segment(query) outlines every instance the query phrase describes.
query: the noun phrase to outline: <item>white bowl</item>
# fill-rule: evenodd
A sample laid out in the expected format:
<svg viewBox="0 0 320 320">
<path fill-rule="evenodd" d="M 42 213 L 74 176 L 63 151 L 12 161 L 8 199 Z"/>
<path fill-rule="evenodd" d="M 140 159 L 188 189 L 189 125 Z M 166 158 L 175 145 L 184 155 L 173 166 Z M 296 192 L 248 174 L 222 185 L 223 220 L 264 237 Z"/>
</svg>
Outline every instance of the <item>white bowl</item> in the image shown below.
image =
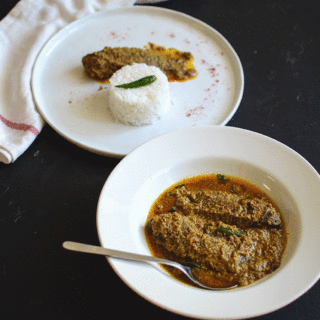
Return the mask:
<svg viewBox="0 0 320 320">
<path fill-rule="evenodd" d="M 174 183 L 188 176 L 204 173 L 221 173 L 245 178 L 260 186 L 278 204 L 286 220 L 289 236 L 287 248 L 280 268 L 272 274 L 249 286 L 228 291 L 216 292 L 199 289 L 185 285 L 175 280 L 163 271 L 144 264 L 126 262 L 109 258 L 110 264 L 127 285 L 143 297 L 160 307 L 179 314 L 195 318 L 216 319 L 242 319 L 265 314 L 285 306 L 307 291 L 319 279 L 320 269 L 320 216 L 318 212 L 320 205 L 320 178 L 318 173 L 304 158 L 288 147 L 268 137 L 245 130 L 231 127 L 211 126 L 202 126 L 183 129 L 162 135 L 140 146 L 123 159 L 109 176 L 100 196 L 97 212 L 97 225 L 101 246 L 135 253 L 150 254 L 146 242 L 143 231 L 150 206 L 162 191 Z"/>
</svg>

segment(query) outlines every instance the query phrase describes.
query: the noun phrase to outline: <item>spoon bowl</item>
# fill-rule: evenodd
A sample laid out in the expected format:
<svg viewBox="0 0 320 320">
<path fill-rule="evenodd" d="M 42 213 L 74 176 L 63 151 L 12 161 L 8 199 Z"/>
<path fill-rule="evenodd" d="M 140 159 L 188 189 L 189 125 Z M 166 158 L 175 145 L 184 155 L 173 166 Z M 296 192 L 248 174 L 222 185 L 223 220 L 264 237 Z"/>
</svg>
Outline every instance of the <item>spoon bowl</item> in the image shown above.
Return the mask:
<svg viewBox="0 0 320 320">
<path fill-rule="evenodd" d="M 95 254 L 102 255 L 124 260 L 144 262 L 153 265 L 157 263 L 168 265 L 176 268 L 183 272 L 195 285 L 199 287 L 204 289 L 216 291 L 227 290 L 237 287 L 236 285 L 230 287 L 222 288 L 215 288 L 206 286 L 201 283 L 193 276 L 192 271 L 192 267 L 181 264 L 174 261 L 156 257 L 137 254 L 130 253 L 116 250 L 109 249 L 97 246 L 79 243 L 70 241 L 63 242 L 63 247 L 66 249 L 79 252 Z"/>
</svg>

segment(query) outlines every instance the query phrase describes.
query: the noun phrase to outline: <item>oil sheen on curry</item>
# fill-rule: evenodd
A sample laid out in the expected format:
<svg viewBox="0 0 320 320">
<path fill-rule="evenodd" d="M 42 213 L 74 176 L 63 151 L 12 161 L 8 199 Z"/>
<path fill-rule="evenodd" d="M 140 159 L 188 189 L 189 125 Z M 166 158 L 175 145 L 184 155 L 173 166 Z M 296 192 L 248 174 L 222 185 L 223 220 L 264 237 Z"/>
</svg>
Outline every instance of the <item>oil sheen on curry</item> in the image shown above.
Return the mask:
<svg viewBox="0 0 320 320">
<path fill-rule="evenodd" d="M 193 274 L 202 283 L 211 287 L 221 288 L 236 285 L 240 287 L 248 285 L 275 271 L 280 265 L 287 241 L 287 234 L 283 217 L 275 203 L 257 186 L 244 179 L 220 174 L 211 174 L 187 178 L 170 187 L 161 194 L 152 205 L 146 223 L 145 232 L 148 245 L 152 255 L 193 266 Z M 183 274 L 178 269 L 166 266 L 162 266 L 167 272 L 180 281 L 191 284 Z"/>
<path fill-rule="evenodd" d="M 82 58 L 83 65 L 88 76 L 102 83 L 108 83 L 108 81 L 113 74 L 115 72 L 124 66 L 134 63 L 144 63 L 150 66 L 155 66 L 161 69 L 166 75 L 169 81 L 186 81 L 195 78 L 198 74 L 193 65 L 194 56 L 189 52 L 183 52 L 173 48 L 168 48 L 150 43 L 143 49 L 139 48 L 119 47 L 106 47 L 102 50 L 88 54 Z"/>
</svg>

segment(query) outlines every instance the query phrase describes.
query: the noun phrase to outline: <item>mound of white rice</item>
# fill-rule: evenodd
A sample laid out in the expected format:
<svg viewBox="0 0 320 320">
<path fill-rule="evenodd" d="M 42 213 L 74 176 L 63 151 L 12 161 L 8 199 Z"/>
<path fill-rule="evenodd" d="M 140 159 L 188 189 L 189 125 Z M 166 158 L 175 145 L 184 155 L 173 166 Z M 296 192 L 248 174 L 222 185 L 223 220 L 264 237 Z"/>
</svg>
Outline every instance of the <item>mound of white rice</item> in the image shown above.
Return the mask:
<svg viewBox="0 0 320 320">
<path fill-rule="evenodd" d="M 170 104 L 169 84 L 166 75 L 157 67 L 134 63 L 134 64 L 125 66 L 114 73 L 110 79 L 109 96 L 108 94 L 109 103 L 109 107 L 112 114 L 116 119 L 125 124 L 139 126 L 139 125 L 152 124 L 162 116 L 169 110 Z M 157 80 L 151 84 L 142 87 L 126 89 L 114 87 L 117 85 L 129 83 L 151 75 L 155 75 Z"/>
</svg>

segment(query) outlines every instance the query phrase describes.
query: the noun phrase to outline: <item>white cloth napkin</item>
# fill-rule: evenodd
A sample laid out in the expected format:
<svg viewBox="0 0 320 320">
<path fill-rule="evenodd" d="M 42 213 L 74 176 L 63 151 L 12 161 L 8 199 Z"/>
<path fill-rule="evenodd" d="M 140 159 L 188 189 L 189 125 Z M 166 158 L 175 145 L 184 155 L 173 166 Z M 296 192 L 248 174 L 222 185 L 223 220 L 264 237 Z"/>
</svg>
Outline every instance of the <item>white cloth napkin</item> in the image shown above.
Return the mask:
<svg viewBox="0 0 320 320">
<path fill-rule="evenodd" d="M 7 164 L 16 160 L 31 144 L 40 132 L 44 124 L 44 120 L 37 110 L 33 100 L 30 83 L 32 68 L 38 53 L 49 38 L 66 25 L 79 18 L 103 9 L 109 9 L 133 5 L 136 0 L 21 0 L 0 23 L 0 63 L 1 67 L 0 78 L 0 161 Z"/>
</svg>

